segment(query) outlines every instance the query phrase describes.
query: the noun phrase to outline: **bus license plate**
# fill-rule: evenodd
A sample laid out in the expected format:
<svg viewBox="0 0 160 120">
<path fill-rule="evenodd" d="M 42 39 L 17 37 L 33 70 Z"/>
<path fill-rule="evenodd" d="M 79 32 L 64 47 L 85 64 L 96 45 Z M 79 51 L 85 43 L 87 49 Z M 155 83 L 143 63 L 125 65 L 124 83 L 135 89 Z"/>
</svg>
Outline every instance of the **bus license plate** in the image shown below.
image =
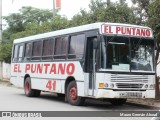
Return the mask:
<svg viewBox="0 0 160 120">
<path fill-rule="evenodd" d="M 123 92 L 119 93 L 120 97 L 121 97 L 124 98 L 122 97 L 135 98 L 142 98 L 142 93 L 140 92 Z"/>
</svg>

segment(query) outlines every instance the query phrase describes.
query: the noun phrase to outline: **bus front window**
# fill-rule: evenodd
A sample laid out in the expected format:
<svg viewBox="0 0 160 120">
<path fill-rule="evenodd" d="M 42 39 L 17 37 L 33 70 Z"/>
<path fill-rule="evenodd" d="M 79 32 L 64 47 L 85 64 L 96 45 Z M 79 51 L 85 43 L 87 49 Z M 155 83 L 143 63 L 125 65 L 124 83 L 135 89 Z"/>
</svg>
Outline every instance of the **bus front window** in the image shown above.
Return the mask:
<svg viewBox="0 0 160 120">
<path fill-rule="evenodd" d="M 134 71 L 138 72 L 139 71 L 153 71 L 153 58 L 154 50 L 153 45 L 154 47 L 154 41 L 152 40 L 147 39 L 126 37 L 114 36 L 103 36 L 101 44 L 101 53 L 100 62 L 101 68 L 99 69 L 105 69 L 115 71 L 123 71 L 130 72 L 130 70 L 134 72 Z"/>
<path fill-rule="evenodd" d="M 153 58 L 154 50 L 153 45 L 154 45 L 153 41 L 149 40 L 141 39 L 135 39 L 135 37 L 133 41 L 133 37 L 131 40 L 131 70 L 134 71 L 134 70 L 139 71 L 153 71 Z"/>
<path fill-rule="evenodd" d="M 129 60 L 129 39 L 125 37 L 116 37 L 112 36 L 114 37 L 104 37 L 103 41 L 102 39 L 101 50 L 101 67 L 102 69 L 117 70 L 128 71 L 130 70 L 129 63 L 130 63 Z"/>
</svg>

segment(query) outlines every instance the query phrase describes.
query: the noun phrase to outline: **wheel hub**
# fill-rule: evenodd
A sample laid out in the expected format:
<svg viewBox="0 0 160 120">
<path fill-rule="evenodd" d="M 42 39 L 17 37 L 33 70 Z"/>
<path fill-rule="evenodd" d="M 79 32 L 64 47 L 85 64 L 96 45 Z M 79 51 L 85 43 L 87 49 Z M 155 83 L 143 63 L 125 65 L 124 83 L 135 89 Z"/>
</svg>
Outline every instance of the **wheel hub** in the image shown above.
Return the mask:
<svg viewBox="0 0 160 120">
<path fill-rule="evenodd" d="M 70 90 L 70 97 L 72 100 L 76 100 L 77 98 L 77 91 L 76 87 L 72 87 Z"/>
<path fill-rule="evenodd" d="M 28 94 L 30 89 L 30 87 L 28 82 L 26 82 L 25 86 L 26 94 Z"/>
</svg>

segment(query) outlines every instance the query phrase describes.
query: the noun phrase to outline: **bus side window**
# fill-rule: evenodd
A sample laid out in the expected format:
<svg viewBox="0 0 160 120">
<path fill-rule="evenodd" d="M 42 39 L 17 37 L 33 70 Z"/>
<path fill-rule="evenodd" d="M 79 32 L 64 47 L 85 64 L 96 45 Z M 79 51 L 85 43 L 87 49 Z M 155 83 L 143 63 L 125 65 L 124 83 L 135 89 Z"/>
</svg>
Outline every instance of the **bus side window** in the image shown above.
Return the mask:
<svg viewBox="0 0 160 120">
<path fill-rule="evenodd" d="M 80 35 L 71 36 L 71 38 L 69 48 L 69 54 L 68 58 L 71 59 L 81 59 L 82 58 L 84 54 L 84 50 L 85 36 L 84 34 L 80 34 Z"/>
<path fill-rule="evenodd" d="M 14 45 L 14 49 L 13 60 L 11 61 L 16 62 L 18 59 L 18 45 Z"/>
<path fill-rule="evenodd" d="M 24 60 L 30 60 L 32 47 L 32 43 L 26 43 L 25 45 L 25 49 Z"/>
<path fill-rule="evenodd" d="M 53 56 L 53 46 L 54 40 L 52 39 L 46 39 L 48 40 L 44 40 L 43 43 L 43 50 L 42 59 L 45 60 L 51 60 Z"/>
<path fill-rule="evenodd" d="M 42 41 L 35 41 L 34 43 L 33 41 L 33 45 L 32 49 L 33 47 L 32 54 L 32 60 L 40 60 L 41 59 L 42 51 Z"/>
<path fill-rule="evenodd" d="M 55 41 L 55 48 L 54 59 L 66 59 L 66 55 L 68 50 L 68 36 L 64 37 L 56 38 Z"/>
<path fill-rule="evenodd" d="M 23 59 L 23 45 L 20 45 L 19 48 L 18 61 L 22 61 Z"/>
</svg>

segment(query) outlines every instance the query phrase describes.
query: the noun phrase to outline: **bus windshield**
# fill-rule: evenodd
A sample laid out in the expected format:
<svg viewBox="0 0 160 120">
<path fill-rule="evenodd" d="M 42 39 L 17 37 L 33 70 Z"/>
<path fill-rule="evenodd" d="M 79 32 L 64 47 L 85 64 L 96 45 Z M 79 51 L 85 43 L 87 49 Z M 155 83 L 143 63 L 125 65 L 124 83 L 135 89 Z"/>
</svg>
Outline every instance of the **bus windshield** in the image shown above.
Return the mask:
<svg viewBox="0 0 160 120">
<path fill-rule="evenodd" d="M 140 38 L 127 37 L 113 36 L 103 36 L 101 42 L 100 66 L 100 70 L 104 70 L 105 69 L 115 71 L 125 71 L 130 72 L 128 71 L 134 72 L 134 71 L 138 72 L 145 71 L 153 71 L 154 63 L 153 65 L 154 49 L 154 41 L 150 39 Z"/>
</svg>

